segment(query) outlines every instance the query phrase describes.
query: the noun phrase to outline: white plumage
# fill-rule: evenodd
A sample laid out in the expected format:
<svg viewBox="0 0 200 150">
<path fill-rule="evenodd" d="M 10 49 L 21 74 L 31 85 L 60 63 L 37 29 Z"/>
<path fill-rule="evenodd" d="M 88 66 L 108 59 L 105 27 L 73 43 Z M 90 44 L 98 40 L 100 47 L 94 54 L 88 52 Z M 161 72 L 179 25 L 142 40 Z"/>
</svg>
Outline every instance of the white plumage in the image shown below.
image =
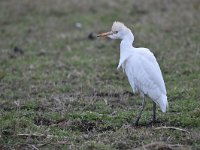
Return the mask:
<svg viewBox="0 0 200 150">
<path fill-rule="evenodd" d="M 136 117 L 135 125 L 137 125 L 144 107 L 144 99 L 145 95 L 146 95 L 152 99 L 154 103 L 153 117 L 153 121 L 155 121 L 155 114 L 156 104 L 161 108 L 162 112 L 166 112 L 168 106 L 168 102 L 167 100 L 165 84 L 163 78 L 160 68 L 153 54 L 149 49 L 145 48 L 136 48 L 132 46 L 133 40 L 134 42 L 134 37 L 130 29 L 126 27 L 123 23 L 119 22 L 114 22 L 112 27 L 112 31 L 110 32 L 104 33 L 97 35 L 100 37 L 107 36 L 111 38 L 112 39 L 120 39 L 122 40 L 120 44 L 120 58 L 118 68 L 122 67 L 128 78 L 130 84 L 134 93 L 135 93 L 139 92 L 140 94 L 143 98 L 142 109 L 137 118 Z"/>
</svg>

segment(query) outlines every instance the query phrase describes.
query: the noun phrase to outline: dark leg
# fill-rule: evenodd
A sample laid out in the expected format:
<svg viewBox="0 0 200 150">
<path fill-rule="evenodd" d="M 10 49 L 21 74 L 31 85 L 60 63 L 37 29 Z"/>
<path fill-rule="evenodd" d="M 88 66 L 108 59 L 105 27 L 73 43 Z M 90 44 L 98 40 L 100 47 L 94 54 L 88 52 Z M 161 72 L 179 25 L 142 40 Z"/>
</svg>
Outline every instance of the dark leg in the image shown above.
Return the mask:
<svg viewBox="0 0 200 150">
<path fill-rule="evenodd" d="M 156 104 L 157 103 L 153 102 L 153 110 L 152 119 L 147 125 L 147 127 L 149 127 L 153 125 L 155 122 L 156 124 Z"/>
<path fill-rule="evenodd" d="M 141 110 L 138 114 L 135 120 L 134 125 L 134 126 L 138 126 L 138 123 L 141 117 L 141 115 L 145 105 L 145 95 L 143 98 Z"/>
<path fill-rule="evenodd" d="M 153 102 L 153 115 L 152 122 L 156 122 L 156 104 L 157 103 Z"/>
</svg>

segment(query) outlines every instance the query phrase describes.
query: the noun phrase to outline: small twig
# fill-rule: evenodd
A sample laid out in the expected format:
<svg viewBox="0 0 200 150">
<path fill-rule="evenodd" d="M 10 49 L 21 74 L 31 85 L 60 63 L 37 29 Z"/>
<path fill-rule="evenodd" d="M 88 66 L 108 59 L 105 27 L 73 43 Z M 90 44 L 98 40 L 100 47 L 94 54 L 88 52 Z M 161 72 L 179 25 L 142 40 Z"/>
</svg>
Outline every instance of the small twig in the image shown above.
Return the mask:
<svg viewBox="0 0 200 150">
<path fill-rule="evenodd" d="M 159 127 L 155 128 L 156 130 L 163 129 L 170 129 L 179 130 L 185 132 L 190 133 L 190 132 L 184 129 L 179 128 L 175 127 L 171 127 L 163 126 L 164 127 Z"/>
<path fill-rule="evenodd" d="M 49 142 L 38 144 L 36 145 L 40 148 L 41 147 L 43 147 L 47 145 L 52 143 L 50 140 Z"/>
<path fill-rule="evenodd" d="M 176 144 L 174 145 L 161 142 L 152 142 L 154 143 L 145 144 L 147 145 L 142 144 L 142 149 L 146 150 L 147 149 L 155 149 L 155 147 L 162 149 L 169 149 L 170 148 L 171 149 L 173 147 L 184 147 L 184 145 Z"/>
<path fill-rule="evenodd" d="M 51 141 L 49 141 L 49 142 L 41 144 L 37 144 L 38 147 L 43 147 L 49 144 L 51 144 Z"/>
<path fill-rule="evenodd" d="M 49 135 L 38 133 L 34 133 L 32 134 L 17 134 L 17 136 L 26 137 L 30 137 L 34 138 L 32 137 L 45 138 L 49 139 L 54 138 L 59 138 L 59 136 L 53 135 Z M 69 139 L 69 137 L 63 137 L 61 138 L 68 139 Z M 49 143 L 44 143 L 47 144 Z"/>
<path fill-rule="evenodd" d="M 32 145 L 31 145 L 33 149 L 38 150 L 39 150 L 36 146 Z"/>
<path fill-rule="evenodd" d="M 69 144 L 69 142 L 67 141 L 59 141 L 55 143 L 51 143 L 55 145 L 60 144 Z"/>
<path fill-rule="evenodd" d="M 168 145 L 171 147 L 184 147 L 186 145 L 176 144 L 172 144 L 174 145 L 170 144 Z"/>
<path fill-rule="evenodd" d="M 38 137 L 51 138 L 57 138 L 58 136 L 51 135 L 47 135 L 38 133 L 39 134 L 17 134 L 17 136 L 23 136 L 27 137 L 25 136 L 30 137 Z"/>
<path fill-rule="evenodd" d="M 44 137 L 48 136 L 43 134 L 37 133 L 39 134 L 17 134 L 17 136 L 23 136 L 36 137 Z"/>
</svg>

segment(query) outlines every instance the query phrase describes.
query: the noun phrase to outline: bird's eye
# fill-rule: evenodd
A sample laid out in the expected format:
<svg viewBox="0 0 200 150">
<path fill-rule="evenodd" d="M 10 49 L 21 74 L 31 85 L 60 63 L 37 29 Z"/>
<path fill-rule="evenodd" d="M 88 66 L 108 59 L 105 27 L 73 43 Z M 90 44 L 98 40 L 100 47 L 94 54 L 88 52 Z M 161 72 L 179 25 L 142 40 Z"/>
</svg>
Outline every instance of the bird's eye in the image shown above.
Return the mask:
<svg viewBox="0 0 200 150">
<path fill-rule="evenodd" d="M 116 34 L 119 32 L 117 31 L 112 31 Z"/>
</svg>

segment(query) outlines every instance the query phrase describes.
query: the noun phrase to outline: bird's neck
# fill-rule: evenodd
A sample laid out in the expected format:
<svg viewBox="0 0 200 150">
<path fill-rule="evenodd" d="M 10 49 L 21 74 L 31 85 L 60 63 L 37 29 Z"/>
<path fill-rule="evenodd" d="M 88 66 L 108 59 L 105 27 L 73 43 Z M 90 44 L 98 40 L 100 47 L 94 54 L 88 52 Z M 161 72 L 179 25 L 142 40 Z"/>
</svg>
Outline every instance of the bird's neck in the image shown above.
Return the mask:
<svg viewBox="0 0 200 150">
<path fill-rule="evenodd" d="M 131 39 L 128 35 L 127 37 L 123 37 L 125 38 L 120 42 L 123 43 L 121 42 L 128 44 L 128 45 L 131 44 L 131 46 L 134 40 L 135 39 L 131 37 Z"/>
<path fill-rule="evenodd" d="M 133 55 L 134 51 L 134 46 L 133 48 L 132 44 L 134 40 L 134 37 L 131 31 L 130 30 L 129 28 L 128 30 L 128 34 L 125 35 L 125 37 L 124 35 L 120 44 L 120 58 L 118 66 L 118 70 L 121 66 L 122 64 L 122 68 L 124 68 L 123 65 L 124 67 L 123 63 L 132 55 Z"/>
<path fill-rule="evenodd" d="M 126 53 L 127 52 L 131 50 L 131 52 L 134 47 L 132 46 L 133 42 L 133 39 L 127 38 L 126 38 L 122 40 L 120 44 L 120 54 L 124 52 Z"/>
<path fill-rule="evenodd" d="M 123 64 L 130 56 L 134 54 L 134 47 L 132 46 L 133 40 L 132 41 L 130 40 L 123 39 L 120 44 L 120 58 L 118 66 L 118 70 L 121 66 L 121 64 L 123 69 Z"/>
<path fill-rule="evenodd" d="M 134 40 L 134 36 L 130 29 L 128 29 L 128 33 L 125 34 L 122 39 L 122 42 L 128 44 L 132 44 Z"/>
<path fill-rule="evenodd" d="M 120 44 L 120 48 L 123 47 L 127 47 L 128 45 L 128 47 L 132 46 L 133 42 L 133 40 L 127 39 L 123 39 Z"/>
</svg>

